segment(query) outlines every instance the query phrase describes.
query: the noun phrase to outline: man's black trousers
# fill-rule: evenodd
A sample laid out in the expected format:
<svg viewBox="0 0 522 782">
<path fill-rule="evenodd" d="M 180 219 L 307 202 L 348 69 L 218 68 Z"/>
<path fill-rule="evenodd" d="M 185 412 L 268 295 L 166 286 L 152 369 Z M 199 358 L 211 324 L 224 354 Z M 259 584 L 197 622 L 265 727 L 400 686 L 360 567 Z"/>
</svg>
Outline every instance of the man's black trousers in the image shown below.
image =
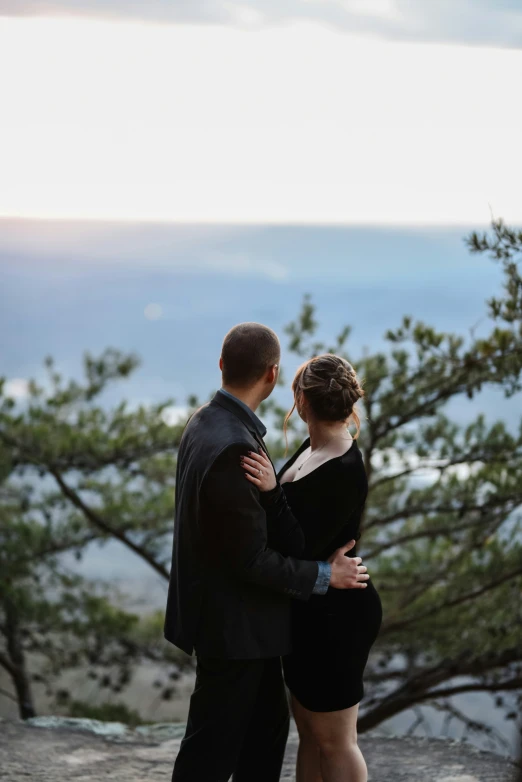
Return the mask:
<svg viewBox="0 0 522 782">
<path fill-rule="evenodd" d="M 227 782 L 233 774 L 233 782 L 279 782 L 289 726 L 289 713 L 282 673 L 280 658 L 249 660 L 228 660 L 198 657 L 195 688 L 191 698 L 187 726 L 174 767 L 172 782 Z"/>
</svg>

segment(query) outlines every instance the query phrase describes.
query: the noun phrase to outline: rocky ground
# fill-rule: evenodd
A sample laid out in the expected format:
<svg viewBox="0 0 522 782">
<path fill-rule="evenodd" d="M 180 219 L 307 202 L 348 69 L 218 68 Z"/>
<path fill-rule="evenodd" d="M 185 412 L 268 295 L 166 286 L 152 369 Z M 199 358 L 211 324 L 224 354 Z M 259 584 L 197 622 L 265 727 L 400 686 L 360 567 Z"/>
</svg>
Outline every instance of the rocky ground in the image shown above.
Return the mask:
<svg viewBox="0 0 522 782">
<path fill-rule="evenodd" d="M 98 723 L 86 720 L 67 720 L 55 718 L 39 718 L 31 724 L 0 720 L 0 779 L 4 782 L 22 782 L 29 779 L 38 782 L 94 782 L 170 782 L 172 766 L 184 729 L 182 725 L 156 725 L 131 731 L 116 723 Z M 515 768 L 512 763 L 494 754 L 479 751 L 465 744 L 446 740 L 380 737 L 375 736 L 361 736 L 360 743 L 368 763 L 371 782 L 515 782 Z M 293 780 L 297 737 L 294 732 L 290 737 L 282 780 Z"/>
</svg>

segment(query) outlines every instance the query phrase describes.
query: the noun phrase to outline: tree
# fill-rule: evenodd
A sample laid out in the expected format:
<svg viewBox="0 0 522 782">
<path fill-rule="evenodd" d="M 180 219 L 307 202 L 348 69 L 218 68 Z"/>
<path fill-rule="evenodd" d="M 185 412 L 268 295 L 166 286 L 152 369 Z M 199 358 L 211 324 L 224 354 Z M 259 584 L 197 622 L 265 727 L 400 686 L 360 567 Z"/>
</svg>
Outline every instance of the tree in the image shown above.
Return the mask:
<svg viewBox="0 0 522 782">
<path fill-rule="evenodd" d="M 519 708 L 522 704 L 522 545 L 520 533 L 520 509 L 522 502 L 522 425 L 513 433 L 501 420 L 488 425 L 483 414 L 466 427 L 444 415 L 446 403 L 458 396 L 474 397 L 486 386 L 499 388 L 507 398 L 520 391 L 522 360 L 522 282 L 518 266 L 522 249 L 522 232 L 516 232 L 495 221 L 490 235 L 473 233 L 466 242 L 473 253 L 490 253 L 503 269 L 503 296 L 488 301 L 488 334 L 468 338 L 439 332 L 406 316 L 399 328 L 386 332 L 390 350 L 362 356 L 345 347 L 350 330 L 343 329 L 333 346 L 314 341 L 317 328 L 313 306 L 308 298 L 298 320 L 288 327 L 292 350 L 303 357 L 329 351 L 339 353 L 349 359 L 365 382 L 364 419 L 360 440 L 370 485 L 361 551 L 384 600 L 384 619 L 378 647 L 380 653 L 372 659 L 367 676 L 367 692 L 359 722 L 359 731 L 367 730 L 402 711 L 428 704 L 444 710 L 449 718 L 462 719 L 470 730 L 489 730 L 469 720 L 452 706 L 451 696 L 472 690 L 496 693 L 499 704 L 504 693 L 515 693 Z M 517 711 L 512 708 L 507 715 L 514 720 Z"/>
<path fill-rule="evenodd" d="M 124 403 L 109 415 L 93 403 L 109 383 L 124 377 L 138 364 L 134 356 L 123 357 L 115 351 L 108 351 L 97 361 L 86 355 L 84 386 L 72 381 L 65 386 L 50 360 L 46 361 L 49 376 L 47 390 L 31 382 L 28 401 L 20 407 L 3 393 L 0 408 L 0 665 L 10 677 L 14 690 L 0 693 L 17 701 L 22 719 L 36 714 L 31 681 L 44 682 L 48 693 L 54 693 L 61 705 L 66 705 L 70 694 L 53 686 L 67 668 L 88 669 L 88 676 L 114 692 L 119 692 L 130 682 L 134 664 L 144 658 L 172 665 L 184 661 L 167 646 L 158 649 L 158 639 L 151 637 L 150 623 L 118 605 L 114 588 L 82 578 L 64 563 L 65 552 L 80 559 L 86 546 L 96 541 L 101 545 L 115 538 L 125 544 L 163 576 L 167 575 L 165 536 L 170 534 L 173 501 L 174 450 L 178 429 L 166 425 L 162 418 L 164 407 L 128 411 Z M 156 637 L 160 630 L 157 616 L 153 626 Z"/>
<path fill-rule="evenodd" d="M 138 622 L 138 616 L 119 608 L 109 590 L 70 572 L 57 555 L 65 550 L 79 550 L 93 537 L 70 517 L 64 522 L 56 519 L 52 499 L 44 496 L 37 502 L 31 502 L 29 489 L 18 485 L 16 494 L 9 484 L 4 483 L 0 490 L 0 666 L 8 673 L 15 693 L 6 690 L 3 694 L 18 703 L 20 717 L 24 719 L 37 714 L 31 685 L 35 681 L 44 683 L 48 694 L 55 693 L 59 702 L 66 703 L 70 694 L 63 689 L 54 692 L 53 684 L 66 669 L 90 669 L 91 677 L 103 675 L 96 672 L 115 668 L 116 674 L 107 680 L 107 685 L 117 692 L 129 681 L 137 650 L 132 633 Z"/>
<path fill-rule="evenodd" d="M 518 270 L 522 235 L 496 221 L 488 234 L 468 236 L 468 249 L 477 254 L 490 253 L 502 269 L 503 293 L 487 302 L 489 320 L 482 336 L 447 334 L 408 317 L 386 335 L 388 349 L 359 356 L 349 345 L 350 328 L 345 326 L 331 345 L 318 340 L 314 305 L 308 297 L 297 320 L 287 327 L 291 351 L 302 358 L 329 350 L 346 356 L 357 369 L 365 388 L 361 442 L 370 485 L 361 551 L 383 598 L 385 618 L 375 656 L 370 661 L 359 729 L 365 731 L 400 712 L 414 707 L 421 718 L 425 703 L 445 711 L 448 719 L 463 719 L 471 730 L 480 729 L 455 709 L 451 696 L 468 691 L 483 691 L 522 702 L 522 646 L 520 589 L 522 582 L 522 549 L 520 533 L 522 427 L 514 432 L 502 421 L 488 423 L 482 414 L 465 427 L 444 413 L 449 402 L 460 395 L 472 399 L 486 387 L 495 387 L 508 397 L 520 392 L 522 361 L 522 281 Z M 165 412 L 170 402 L 132 411 L 123 403 L 110 413 L 101 406 L 99 397 L 107 385 L 127 376 L 138 365 L 135 357 L 108 351 L 99 359 L 85 358 L 86 383 L 64 383 L 49 360 L 50 386 L 46 392 L 32 383 L 28 405 L 21 410 L 4 398 L 0 411 L 0 441 L 19 474 L 53 484 L 54 500 L 73 515 L 78 535 L 93 536 L 101 542 L 116 538 L 164 578 L 168 577 L 176 451 L 182 427 L 165 424 Z M 272 401 L 264 406 L 280 422 L 283 411 Z M 281 443 L 274 443 L 273 455 L 281 455 Z"/>
</svg>

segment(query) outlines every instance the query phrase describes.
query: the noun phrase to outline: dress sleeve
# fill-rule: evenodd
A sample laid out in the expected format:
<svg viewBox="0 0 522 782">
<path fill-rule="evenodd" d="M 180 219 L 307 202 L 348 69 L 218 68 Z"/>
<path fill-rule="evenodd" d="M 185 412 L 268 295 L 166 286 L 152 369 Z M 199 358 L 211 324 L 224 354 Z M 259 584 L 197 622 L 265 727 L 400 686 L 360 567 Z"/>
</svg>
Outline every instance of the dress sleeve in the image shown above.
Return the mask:
<svg viewBox="0 0 522 782">
<path fill-rule="evenodd" d="M 284 554 L 298 557 L 302 555 L 305 545 L 305 537 L 299 522 L 293 514 L 289 505 L 284 491 L 278 481 L 273 490 L 259 493 L 260 502 L 266 513 L 268 538 L 269 545 Z"/>
</svg>

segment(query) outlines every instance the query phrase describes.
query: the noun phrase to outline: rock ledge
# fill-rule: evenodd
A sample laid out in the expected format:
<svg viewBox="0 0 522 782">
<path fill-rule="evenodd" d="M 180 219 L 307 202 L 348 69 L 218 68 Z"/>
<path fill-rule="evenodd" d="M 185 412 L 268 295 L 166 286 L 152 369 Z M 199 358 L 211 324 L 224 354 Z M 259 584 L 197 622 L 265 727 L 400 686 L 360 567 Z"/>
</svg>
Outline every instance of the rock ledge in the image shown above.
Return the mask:
<svg viewBox="0 0 522 782">
<path fill-rule="evenodd" d="M 3 782 L 22 782 L 25 778 L 42 782 L 60 782 L 65 779 L 77 782 L 91 782 L 94 778 L 113 782 L 170 782 L 173 762 L 184 731 L 184 724 L 156 724 L 131 730 L 123 724 L 42 716 L 26 723 L 0 720 L 0 776 Z M 374 735 L 362 735 L 360 743 L 368 764 L 371 782 L 514 782 L 516 769 L 513 763 L 495 754 L 481 751 L 463 743 L 440 739 L 396 738 Z M 293 732 L 289 740 L 282 779 L 291 782 L 294 778 L 294 770 L 297 736 Z"/>
</svg>

